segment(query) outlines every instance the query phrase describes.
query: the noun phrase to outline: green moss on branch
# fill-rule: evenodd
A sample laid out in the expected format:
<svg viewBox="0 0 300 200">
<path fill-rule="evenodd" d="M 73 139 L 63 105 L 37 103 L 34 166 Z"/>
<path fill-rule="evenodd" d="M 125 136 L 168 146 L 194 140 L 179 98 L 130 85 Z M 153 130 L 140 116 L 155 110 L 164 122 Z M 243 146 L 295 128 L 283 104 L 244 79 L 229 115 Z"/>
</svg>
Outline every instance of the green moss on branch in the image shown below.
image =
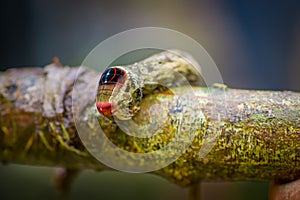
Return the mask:
<svg viewBox="0 0 300 200">
<path fill-rule="evenodd" d="M 190 115 L 194 117 L 192 123 L 199 126 L 192 144 L 186 152 L 177 160 L 169 166 L 154 172 L 182 186 L 187 186 L 202 180 L 268 180 L 289 181 L 300 178 L 300 94 L 295 92 L 257 91 L 226 89 L 226 99 L 215 98 L 208 95 L 207 88 L 193 88 L 197 95 L 191 95 L 191 91 L 183 87 L 175 89 L 182 101 L 182 105 L 192 107 Z M 10 70 L 0 75 L 0 100 L 1 104 L 0 135 L 0 158 L 1 162 L 20 163 L 34 165 L 61 166 L 72 169 L 90 169 L 103 170 L 108 168 L 91 156 L 79 138 L 74 124 L 72 112 L 72 101 L 81 106 L 76 108 L 82 115 L 83 123 L 94 116 L 93 96 L 95 87 L 90 81 L 96 72 L 85 69 L 62 67 L 53 64 L 44 68 Z M 164 122 L 164 128 L 160 137 L 151 142 L 142 140 L 132 140 L 123 133 L 115 124 L 111 124 L 104 120 L 100 121 L 106 132 L 113 142 L 130 151 L 137 152 L 146 152 L 156 149 L 157 145 L 150 146 L 165 136 L 171 136 L 177 128 L 171 118 Z M 149 108 L 154 112 L 167 113 L 174 110 L 179 105 L 175 105 L 170 94 L 162 93 L 149 96 L 143 100 L 141 113 L 134 120 L 143 122 Z M 217 135 L 216 143 L 210 152 L 203 158 L 199 153 L 205 139 Z M 72 91 L 75 78 L 78 72 L 78 83 L 84 95 L 72 99 Z M 199 122 L 197 116 L 201 112 L 205 117 L 205 121 Z M 158 100 L 165 102 L 152 107 L 153 103 Z M 227 105 L 224 110 L 224 101 Z M 218 114 L 213 114 L 212 110 Z"/>
</svg>

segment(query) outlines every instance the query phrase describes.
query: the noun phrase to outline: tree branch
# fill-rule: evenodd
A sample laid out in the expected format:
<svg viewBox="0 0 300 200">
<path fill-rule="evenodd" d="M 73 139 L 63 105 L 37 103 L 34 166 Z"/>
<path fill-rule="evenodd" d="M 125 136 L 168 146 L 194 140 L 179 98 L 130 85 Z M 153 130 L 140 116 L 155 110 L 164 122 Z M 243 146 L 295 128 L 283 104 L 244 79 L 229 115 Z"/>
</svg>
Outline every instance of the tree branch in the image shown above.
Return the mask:
<svg viewBox="0 0 300 200">
<path fill-rule="evenodd" d="M 177 160 L 165 168 L 153 172 L 181 186 L 191 185 L 201 180 L 262 180 L 291 181 L 300 178 L 300 94 L 295 92 L 257 91 L 225 89 L 226 99 L 222 99 L 217 96 L 209 96 L 206 88 L 194 87 L 193 91 L 197 94 L 191 97 L 191 91 L 186 88 L 175 89 L 178 96 L 188 100 L 182 104 L 186 106 L 192 102 L 198 102 L 194 105 L 190 105 L 194 111 L 191 115 L 202 112 L 205 117 L 205 122 L 200 127 L 196 127 L 196 136 L 188 150 Z M 0 77 L 0 100 L 1 104 L 0 135 L 0 161 L 36 165 L 60 166 L 72 169 L 88 169 L 103 170 L 109 168 L 102 164 L 90 154 L 80 140 L 74 124 L 72 110 L 72 101 L 79 107 L 74 108 L 82 114 L 83 124 L 94 117 L 94 98 L 95 86 L 91 81 L 97 72 L 82 68 L 62 67 L 55 63 L 44 68 L 13 69 L 2 73 Z M 105 128 L 105 132 L 114 143 L 121 146 L 126 143 L 127 150 L 135 152 L 146 152 L 153 151 L 157 148 L 148 144 L 149 140 L 133 140 L 128 137 L 117 127 L 100 118 L 100 124 Z M 141 113 L 136 117 L 136 121 L 142 121 L 150 108 L 154 112 L 168 112 L 176 108 L 170 94 L 161 93 L 148 96 L 143 100 Z M 216 143 L 210 152 L 203 159 L 199 154 L 201 147 L 206 139 L 216 135 Z M 174 130 L 174 122 L 164 119 L 166 127 L 163 131 L 163 135 L 170 136 Z M 77 73 L 78 73 L 77 86 L 83 95 L 72 98 L 72 92 Z M 163 99 L 167 104 L 159 104 L 155 107 L 151 106 L 156 99 Z M 226 111 L 224 107 L 224 101 L 226 105 Z"/>
</svg>

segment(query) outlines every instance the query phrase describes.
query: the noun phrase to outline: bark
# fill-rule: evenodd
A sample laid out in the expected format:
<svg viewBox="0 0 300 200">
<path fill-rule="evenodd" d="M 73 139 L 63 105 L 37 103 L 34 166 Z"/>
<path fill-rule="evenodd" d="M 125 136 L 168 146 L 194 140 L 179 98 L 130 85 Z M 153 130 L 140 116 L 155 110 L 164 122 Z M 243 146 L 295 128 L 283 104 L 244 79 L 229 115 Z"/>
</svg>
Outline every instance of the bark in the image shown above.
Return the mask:
<svg viewBox="0 0 300 200">
<path fill-rule="evenodd" d="M 208 95 L 207 88 L 194 87 L 193 89 L 196 94 L 191 96 L 191 91 L 186 88 L 179 88 L 175 90 L 181 99 L 184 107 L 191 108 L 191 115 L 195 116 L 201 112 L 205 117 L 205 121 L 201 124 L 195 119 L 189 123 L 194 123 L 196 136 L 188 150 L 177 160 L 168 166 L 153 172 L 181 186 L 188 186 L 203 180 L 273 180 L 277 182 L 289 182 L 300 178 L 300 93 L 285 91 L 256 91 L 228 89 L 219 86 L 215 88 L 216 92 L 225 90 L 226 99 Z M 97 72 L 84 68 L 77 68 L 63 67 L 55 63 L 44 68 L 11 69 L 0 74 L 0 100 L 1 104 L 0 133 L 0 160 L 5 163 L 18 163 L 36 165 L 59 166 L 74 170 L 87 169 L 104 170 L 109 168 L 93 157 L 85 147 L 79 137 L 73 119 L 72 104 L 77 105 L 75 109 L 81 116 L 82 123 L 86 123 L 94 114 L 95 85 L 93 80 Z M 134 141 L 113 124 L 108 125 L 106 120 L 99 118 L 101 125 L 105 128 L 105 132 L 115 144 L 134 152 L 149 152 L 157 150 L 157 146 L 149 144 L 149 140 L 138 140 Z M 135 121 L 143 121 L 148 110 L 167 113 L 174 112 L 178 107 L 167 92 L 148 96 L 143 100 L 141 114 L 136 117 Z M 216 144 L 204 158 L 198 155 L 202 145 L 206 138 L 213 138 L 217 135 Z M 166 120 L 164 127 L 163 134 L 170 136 L 178 127 L 174 125 L 174 121 Z M 157 99 L 163 99 L 167 104 L 159 104 L 153 107 L 151 102 Z M 76 90 L 83 94 L 71 96 L 76 78 Z M 85 137 L 91 137 L 88 132 Z M 194 105 L 190 102 L 198 102 Z"/>
</svg>

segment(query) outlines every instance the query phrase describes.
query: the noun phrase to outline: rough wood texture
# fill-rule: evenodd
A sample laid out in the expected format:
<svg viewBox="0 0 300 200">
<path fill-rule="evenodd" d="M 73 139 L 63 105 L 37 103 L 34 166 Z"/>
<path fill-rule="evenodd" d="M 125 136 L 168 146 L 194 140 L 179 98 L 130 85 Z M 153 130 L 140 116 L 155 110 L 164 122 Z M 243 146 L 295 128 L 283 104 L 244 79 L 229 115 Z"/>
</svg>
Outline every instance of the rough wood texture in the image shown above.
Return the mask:
<svg viewBox="0 0 300 200">
<path fill-rule="evenodd" d="M 213 99 L 207 95 L 207 88 L 194 88 L 197 94 L 196 96 L 190 96 L 190 91 L 185 88 L 177 88 L 177 92 L 182 98 L 183 106 L 188 105 L 193 109 L 192 115 L 202 112 L 206 119 L 205 123 L 197 129 L 196 137 L 188 150 L 177 161 L 166 167 L 154 172 L 182 186 L 187 186 L 202 180 L 259 180 L 292 181 L 300 178 L 300 94 L 293 92 L 254 91 L 226 89 L 226 103 L 227 111 L 225 116 L 223 105 L 224 101 L 217 98 Z M 38 68 L 9 70 L 0 74 L 0 100 L 1 104 L 0 135 L 0 161 L 36 165 L 61 166 L 71 169 L 89 169 L 103 170 L 108 168 L 91 156 L 78 137 L 74 124 L 72 112 L 72 100 L 80 107 L 76 107 L 87 121 L 91 115 L 90 111 L 93 106 L 95 85 L 91 84 L 91 78 L 96 72 L 86 69 L 79 70 L 77 83 L 82 89 L 83 95 L 77 99 L 72 99 L 72 88 L 79 68 L 62 67 L 57 64 L 53 64 L 43 68 Z M 157 112 L 170 112 L 178 108 L 171 99 L 169 94 L 163 93 L 149 96 L 143 100 L 142 106 L 145 113 L 149 109 L 157 109 Z M 111 136 L 114 143 L 123 144 L 128 137 L 121 137 L 124 133 L 113 125 L 107 125 L 106 121 L 100 119 L 100 123 L 105 127 L 107 135 Z M 208 155 L 203 159 L 198 154 L 204 139 L 212 135 L 218 135 L 217 143 Z M 136 144 L 144 144 L 144 140 L 132 142 L 126 142 L 128 149 L 134 152 L 146 152 L 155 150 L 154 146 L 148 145 L 137 148 Z M 155 99 L 164 99 L 169 106 L 165 108 L 165 104 L 151 108 L 151 102 Z M 166 121 L 165 135 L 171 134 L 174 127 L 174 121 Z M 220 115 L 211 114 L 212 99 L 216 105 L 215 109 Z M 135 120 L 144 120 L 141 113 Z M 197 102 L 196 106 L 191 104 L 191 102 Z"/>
</svg>

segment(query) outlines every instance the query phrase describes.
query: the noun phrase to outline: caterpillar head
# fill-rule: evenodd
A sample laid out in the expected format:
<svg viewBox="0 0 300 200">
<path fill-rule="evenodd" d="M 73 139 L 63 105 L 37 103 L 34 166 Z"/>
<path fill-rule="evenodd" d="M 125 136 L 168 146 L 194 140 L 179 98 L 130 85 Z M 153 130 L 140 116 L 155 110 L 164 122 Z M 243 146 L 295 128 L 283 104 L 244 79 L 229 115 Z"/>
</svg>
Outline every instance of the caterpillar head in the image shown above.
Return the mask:
<svg viewBox="0 0 300 200">
<path fill-rule="evenodd" d="M 122 67 L 110 67 L 105 70 L 101 76 L 99 81 L 97 94 L 96 101 L 96 106 L 99 113 L 110 119 L 113 119 L 113 116 L 121 120 L 126 120 L 130 119 L 138 112 L 142 97 L 142 90 L 139 86 L 139 78 L 134 74 Z"/>
</svg>

